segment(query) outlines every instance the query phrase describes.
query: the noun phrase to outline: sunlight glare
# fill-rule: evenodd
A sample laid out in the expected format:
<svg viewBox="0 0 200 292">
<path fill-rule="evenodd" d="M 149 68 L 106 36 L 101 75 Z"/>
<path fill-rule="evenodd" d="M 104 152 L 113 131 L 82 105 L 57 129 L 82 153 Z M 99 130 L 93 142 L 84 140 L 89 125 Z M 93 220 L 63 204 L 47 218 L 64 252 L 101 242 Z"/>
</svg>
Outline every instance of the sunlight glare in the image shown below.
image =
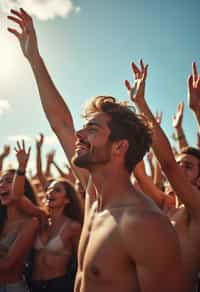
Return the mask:
<svg viewBox="0 0 200 292">
<path fill-rule="evenodd" d="M 20 54 L 21 54 L 18 42 L 15 38 L 15 36 L 11 36 L 7 30 L 4 33 L 4 31 L 0 33 L 0 79 L 2 84 L 7 85 L 10 81 L 11 78 L 18 75 L 20 68 L 20 61 L 21 57 Z"/>
</svg>

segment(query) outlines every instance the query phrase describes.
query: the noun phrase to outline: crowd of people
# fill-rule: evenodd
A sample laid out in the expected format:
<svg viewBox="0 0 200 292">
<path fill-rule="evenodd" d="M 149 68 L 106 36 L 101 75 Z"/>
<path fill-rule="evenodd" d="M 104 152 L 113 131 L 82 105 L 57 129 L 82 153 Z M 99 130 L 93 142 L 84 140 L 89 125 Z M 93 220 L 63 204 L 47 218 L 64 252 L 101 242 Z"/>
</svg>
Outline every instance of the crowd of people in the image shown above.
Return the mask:
<svg viewBox="0 0 200 292">
<path fill-rule="evenodd" d="M 54 152 L 48 153 L 46 169 L 43 169 L 41 149 L 45 138 L 42 133 L 36 141 L 36 170 L 27 178 L 27 166 L 31 152 L 24 141 L 16 141 L 15 153 L 18 165 L 17 169 L 7 169 L 5 159 L 9 155 L 10 147 L 5 145 L 0 158 L 0 292 L 50 291 L 83 292 L 195 292 L 200 291 L 198 283 L 198 274 L 200 270 L 199 248 L 200 244 L 200 113 L 200 77 L 195 63 L 192 64 L 192 73 L 188 79 L 188 106 L 194 114 L 197 124 L 197 147 L 191 147 L 186 138 L 182 124 L 184 106 L 180 102 L 173 120 L 174 138 L 177 143 L 176 150 L 171 146 L 167 137 L 161 127 L 162 113 L 152 114 L 145 98 L 145 84 L 148 73 L 148 67 L 141 59 L 139 65 L 132 63 L 133 85 L 126 79 L 125 84 L 128 93 L 129 103 L 120 101 L 111 96 L 96 96 L 88 103 L 83 114 L 84 126 L 79 131 L 75 131 L 72 114 L 65 100 L 60 94 L 52 80 L 39 51 L 36 34 L 32 19 L 25 10 L 12 10 L 8 17 L 11 22 L 19 25 L 19 29 L 7 28 L 18 40 L 23 53 L 30 65 L 38 88 L 41 104 L 51 127 L 57 136 L 69 163 L 68 168 L 63 170 L 55 160 Z M 53 175 L 52 166 L 58 170 L 58 176 Z M 135 113 L 133 106 L 138 109 Z"/>
</svg>

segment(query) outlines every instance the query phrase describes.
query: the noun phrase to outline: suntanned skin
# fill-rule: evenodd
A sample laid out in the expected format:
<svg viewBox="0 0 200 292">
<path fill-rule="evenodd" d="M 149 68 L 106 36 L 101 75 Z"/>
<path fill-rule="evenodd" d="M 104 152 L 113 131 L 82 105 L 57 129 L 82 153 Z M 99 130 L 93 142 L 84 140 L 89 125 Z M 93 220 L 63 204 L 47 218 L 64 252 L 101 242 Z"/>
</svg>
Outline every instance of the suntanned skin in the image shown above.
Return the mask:
<svg viewBox="0 0 200 292">
<path fill-rule="evenodd" d="M 140 61 L 141 69 L 139 69 L 133 62 L 132 66 L 135 78 L 135 85 L 132 87 L 126 80 L 126 85 L 131 98 L 135 103 L 140 111 L 152 122 L 154 130 L 153 149 L 173 189 L 181 201 L 185 205 L 169 213 L 170 219 L 177 233 L 179 239 L 184 266 L 186 273 L 190 291 L 194 291 L 199 270 L 200 262 L 199 252 L 200 240 L 199 225 L 200 227 L 200 193 L 198 188 L 199 186 L 199 168 L 198 166 L 199 162 L 197 158 L 187 154 L 182 154 L 179 158 L 179 163 L 175 161 L 173 153 L 167 138 L 155 119 L 144 98 L 144 93 L 145 81 L 147 74 L 147 67 Z M 136 86 L 135 86 L 138 82 L 137 90 L 135 90 Z"/>
<path fill-rule="evenodd" d="M 110 132 L 108 128 L 108 118 L 106 114 L 102 113 L 98 113 L 90 119 L 82 130 L 78 132 L 77 146 L 75 156 L 82 157 L 86 157 L 84 161 L 87 165 L 86 159 L 91 164 L 88 167 L 91 172 L 93 181 L 97 191 L 97 201 L 92 208 L 83 229 L 78 253 L 79 265 L 76 282 L 75 291 L 158 291 L 186 291 L 183 285 L 181 278 L 183 275 L 181 258 L 178 240 L 175 233 L 172 229 L 168 220 L 160 212 L 151 201 L 138 191 L 134 190 L 130 182 L 129 174 L 125 170 L 123 166 L 123 155 L 118 153 L 117 145 L 113 145 L 110 150 L 110 155 L 102 157 L 102 152 L 106 152 L 104 146 L 109 147 L 106 143 Z M 105 161 L 109 159 L 108 163 L 96 165 L 100 158 Z M 157 281 L 158 274 L 161 281 Z M 155 260 L 155 252 L 158 256 Z M 172 265 L 172 258 L 175 260 Z"/>
<path fill-rule="evenodd" d="M 97 200 L 88 200 L 90 195 L 86 194 L 86 200 L 90 208 L 86 208 L 86 213 L 83 230 L 81 236 L 78 254 L 78 270 L 75 288 L 76 292 L 112 291 L 119 292 L 123 291 L 140 292 L 172 292 L 185 291 L 184 275 L 182 271 L 182 265 L 178 240 L 174 231 L 166 217 L 162 215 L 153 202 L 142 194 L 134 190 L 130 182 L 130 175 L 124 167 L 124 157 L 128 147 L 128 141 L 124 140 L 111 143 L 108 138 L 110 134 L 110 130 L 108 126 L 109 117 L 105 114 L 101 113 L 96 114 L 89 119 L 85 127 L 77 133 L 77 139 L 75 136 L 71 114 L 52 82 L 41 58 L 38 51 L 35 33 L 31 18 L 21 9 L 20 12 L 12 12 L 16 17 L 11 16 L 10 19 L 18 23 L 22 28 L 22 35 L 12 29 L 8 29 L 11 33 L 15 34 L 19 40 L 24 54 L 28 59 L 32 67 L 38 86 L 43 107 L 49 121 L 60 141 L 67 156 L 71 160 L 75 150 L 75 159 L 84 160 L 84 166 L 91 174 L 90 186 L 94 186 Z M 75 168 L 82 184 L 86 189 L 88 182 L 88 172 Z"/>
<path fill-rule="evenodd" d="M 70 205 L 70 200 L 62 182 L 54 180 L 48 187 L 46 192 L 47 198 L 46 207 L 51 221 L 47 225 L 41 224 L 40 228 L 37 235 L 44 248 L 39 249 L 35 248 L 34 257 L 32 277 L 33 280 L 48 280 L 64 276 L 68 271 L 67 269 L 72 253 L 77 251 L 77 248 L 81 230 L 81 224 L 78 222 L 67 217 L 64 213 L 65 206 Z M 24 213 L 33 214 L 33 213 L 40 218 L 42 224 L 40 213 L 43 211 L 36 207 L 34 208 L 31 202 L 24 199 L 23 192 L 24 194 L 24 176 L 15 175 L 12 190 L 12 196 L 18 203 L 20 209 L 23 209 Z M 26 152 L 24 140 L 21 144 L 18 140 L 15 149 L 18 162 L 18 169 L 26 171 L 26 169 L 30 153 L 30 149 Z M 56 236 L 59 236 L 63 245 L 60 250 L 54 250 L 56 251 L 49 250 L 46 247 L 51 240 L 55 239 Z M 44 224 L 47 218 L 43 218 L 45 219 Z M 46 217 L 45 214 L 42 215 Z"/>
<path fill-rule="evenodd" d="M 10 191 L 13 174 L 9 173 L 1 178 L 0 189 L 0 197 L 1 203 L 7 205 L 7 211 L 8 217 L 6 221 L 3 229 L 0 235 L 0 241 L 7 235 L 14 232 L 17 228 L 18 232 L 14 240 L 7 250 L 0 246 L 0 284 L 9 283 L 14 283 L 18 281 L 22 280 L 23 276 L 24 269 L 24 265 L 28 252 L 31 248 L 33 244 L 38 228 L 39 223 L 37 218 L 31 218 L 25 215 L 19 211 L 15 203 L 11 197 Z M 2 195 L 5 191 L 9 193 L 6 197 Z M 7 201 L 7 203 L 4 202 Z"/>
<path fill-rule="evenodd" d="M 34 259 L 33 270 L 33 274 L 32 276 L 33 280 L 46 280 L 51 279 L 62 276 L 66 274 L 66 268 L 69 262 L 71 255 L 73 247 L 77 246 L 77 242 L 75 242 L 75 237 L 78 242 L 80 231 L 80 225 L 72 220 L 68 219 L 67 220 L 65 216 L 61 216 L 57 218 L 56 223 L 54 223 L 52 229 L 50 228 L 40 231 L 39 235 L 42 242 L 45 245 L 53 238 L 57 235 L 62 224 L 67 223 L 64 229 L 60 235 L 65 247 L 65 250 L 60 252 L 49 252 L 45 249 L 41 249 L 40 251 L 35 252 Z"/>
</svg>

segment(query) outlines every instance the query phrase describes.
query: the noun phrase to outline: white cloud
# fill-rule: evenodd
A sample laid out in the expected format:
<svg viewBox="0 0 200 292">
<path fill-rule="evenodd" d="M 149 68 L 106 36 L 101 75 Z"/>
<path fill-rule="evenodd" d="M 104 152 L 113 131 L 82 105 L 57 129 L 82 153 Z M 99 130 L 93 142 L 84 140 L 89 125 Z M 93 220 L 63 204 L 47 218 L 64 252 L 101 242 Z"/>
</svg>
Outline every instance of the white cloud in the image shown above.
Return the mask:
<svg viewBox="0 0 200 292">
<path fill-rule="evenodd" d="M 0 9 L 6 13 L 8 13 L 11 8 L 18 8 L 22 7 L 30 13 L 30 14 L 35 16 L 41 20 L 45 20 L 52 19 L 56 17 L 66 17 L 70 12 L 79 13 L 80 11 L 80 7 L 74 5 L 72 1 L 73 0 L 0 0 Z"/>
<path fill-rule="evenodd" d="M 10 109 L 10 105 L 8 101 L 6 100 L 0 100 L 0 115 L 6 112 Z"/>
</svg>

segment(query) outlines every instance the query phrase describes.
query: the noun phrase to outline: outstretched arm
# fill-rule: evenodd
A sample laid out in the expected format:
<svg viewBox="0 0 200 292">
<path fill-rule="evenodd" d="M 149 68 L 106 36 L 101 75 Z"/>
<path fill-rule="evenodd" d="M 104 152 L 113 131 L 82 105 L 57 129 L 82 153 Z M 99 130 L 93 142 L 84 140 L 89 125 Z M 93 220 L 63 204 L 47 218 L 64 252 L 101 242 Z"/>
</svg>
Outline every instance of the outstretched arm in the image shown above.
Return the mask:
<svg viewBox="0 0 200 292">
<path fill-rule="evenodd" d="M 183 102 L 179 102 L 176 113 L 173 117 L 173 121 L 172 123 L 175 130 L 174 137 L 174 138 L 177 143 L 179 151 L 181 151 L 183 148 L 188 146 L 188 144 L 185 136 L 184 131 L 182 127 L 182 123 L 184 107 L 184 103 Z"/>
<path fill-rule="evenodd" d="M 161 165 L 161 166 L 174 190 L 186 207 L 192 214 L 194 218 L 200 218 L 200 195 L 198 190 L 191 184 L 189 180 L 175 161 L 173 153 L 169 142 L 165 134 L 156 121 L 154 117 L 145 100 L 144 95 L 145 82 L 147 75 L 147 66 L 143 65 L 141 60 L 141 70 L 133 63 L 133 70 L 135 77 L 135 82 L 132 87 L 128 81 L 126 81 L 126 86 L 128 90 L 131 99 L 134 101 L 140 112 L 144 114 L 152 124 L 153 128 L 153 143 L 152 145 L 155 153 Z"/>
<path fill-rule="evenodd" d="M 40 136 L 37 140 L 36 138 L 36 171 L 37 169 L 36 174 L 37 178 L 38 178 L 43 189 L 43 191 L 44 191 L 47 184 L 47 181 L 44 174 L 43 173 L 42 167 L 41 150 L 43 143 L 44 139 L 44 135 L 41 133 L 40 132 Z"/>
<path fill-rule="evenodd" d="M 10 146 L 8 145 L 4 145 L 3 151 L 0 155 L 0 175 L 3 169 L 3 163 L 5 158 L 9 155 L 10 151 Z"/>
<path fill-rule="evenodd" d="M 51 177 L 52 177 L 51 171 L 51 167 L 53 163 L 55 155 L 55 151 L 53 150 L 49 152 L 48 152 L 46 156 L 46 165 L 45 176 L 46 178 Z"/>
<path fill-rule="evenodd" d="M 25 148 L 25 143 L 23 139 L 21 145 L 19 141 L 18 140 L 15 148 L 18 164 L 18 168 L 14 177 L 12 187 L 11 193 L 12 197 L 16 200 L 18 207 L 24 212 L 31 216 L 33 216 L 38 217 L 38 218 L 43 226 L 46 225 L 47 221 L 46 215 L 44 211 L 37 206 L 32 203 L 28 198 L 24 196 L 25 174 L 30 153 L 30 146 L 27 152 Z"/>
<path fill-rule="evenodd" d="M 74 152 L 76 136 L 72 117 L 70 111 L 63 98 L 58 91 L 55 86 L 50 76 L 38 49 L 36 33 L 33 25 L 32 18 L 22 9 L 19 10 L 21 11 L 11 10 L 11 14 L 8 18 L 19 25 L 22 31 L 20 34 L 16 29 L 9 28 L 8 30 L 17 37 L 20 43 L 22 51 L 24 55 L 28 60 L 30 64 L 35 77 L 44 111 L 49 122 L 51 127 L 57 136 L 61 144 L 70 163 Z M 88 177 L 88 173 L 82 169 L 72 166 L 75 173 L 85 188 L 87 187 Z"/>
<path fill-rule="evenodd" d="M 165 206 L 170 209 L 173 207 L 175 207 L 175 199 L 171 196 L 169 196 L 162 192 L 153 182 L 151 178 L 146 174 L 144 162 L 143 160 L 139 162 L 134 169 L 134 174 L 141 188 L 145 194 L 152 198 L 152 199 L 162 210 L 164 207 Z"/>
<path fill-rule="evenodd" d="M 188 81 L 188 104 L 190 108 L 193 112 L 197 122 L 198 128 L 199 133 L 200 131 L 200 75 L 198 75 L 197 67 L 195 62 L 193 62 L 192 65 L 192 74 L 189 76 Z"/>
</svg>

